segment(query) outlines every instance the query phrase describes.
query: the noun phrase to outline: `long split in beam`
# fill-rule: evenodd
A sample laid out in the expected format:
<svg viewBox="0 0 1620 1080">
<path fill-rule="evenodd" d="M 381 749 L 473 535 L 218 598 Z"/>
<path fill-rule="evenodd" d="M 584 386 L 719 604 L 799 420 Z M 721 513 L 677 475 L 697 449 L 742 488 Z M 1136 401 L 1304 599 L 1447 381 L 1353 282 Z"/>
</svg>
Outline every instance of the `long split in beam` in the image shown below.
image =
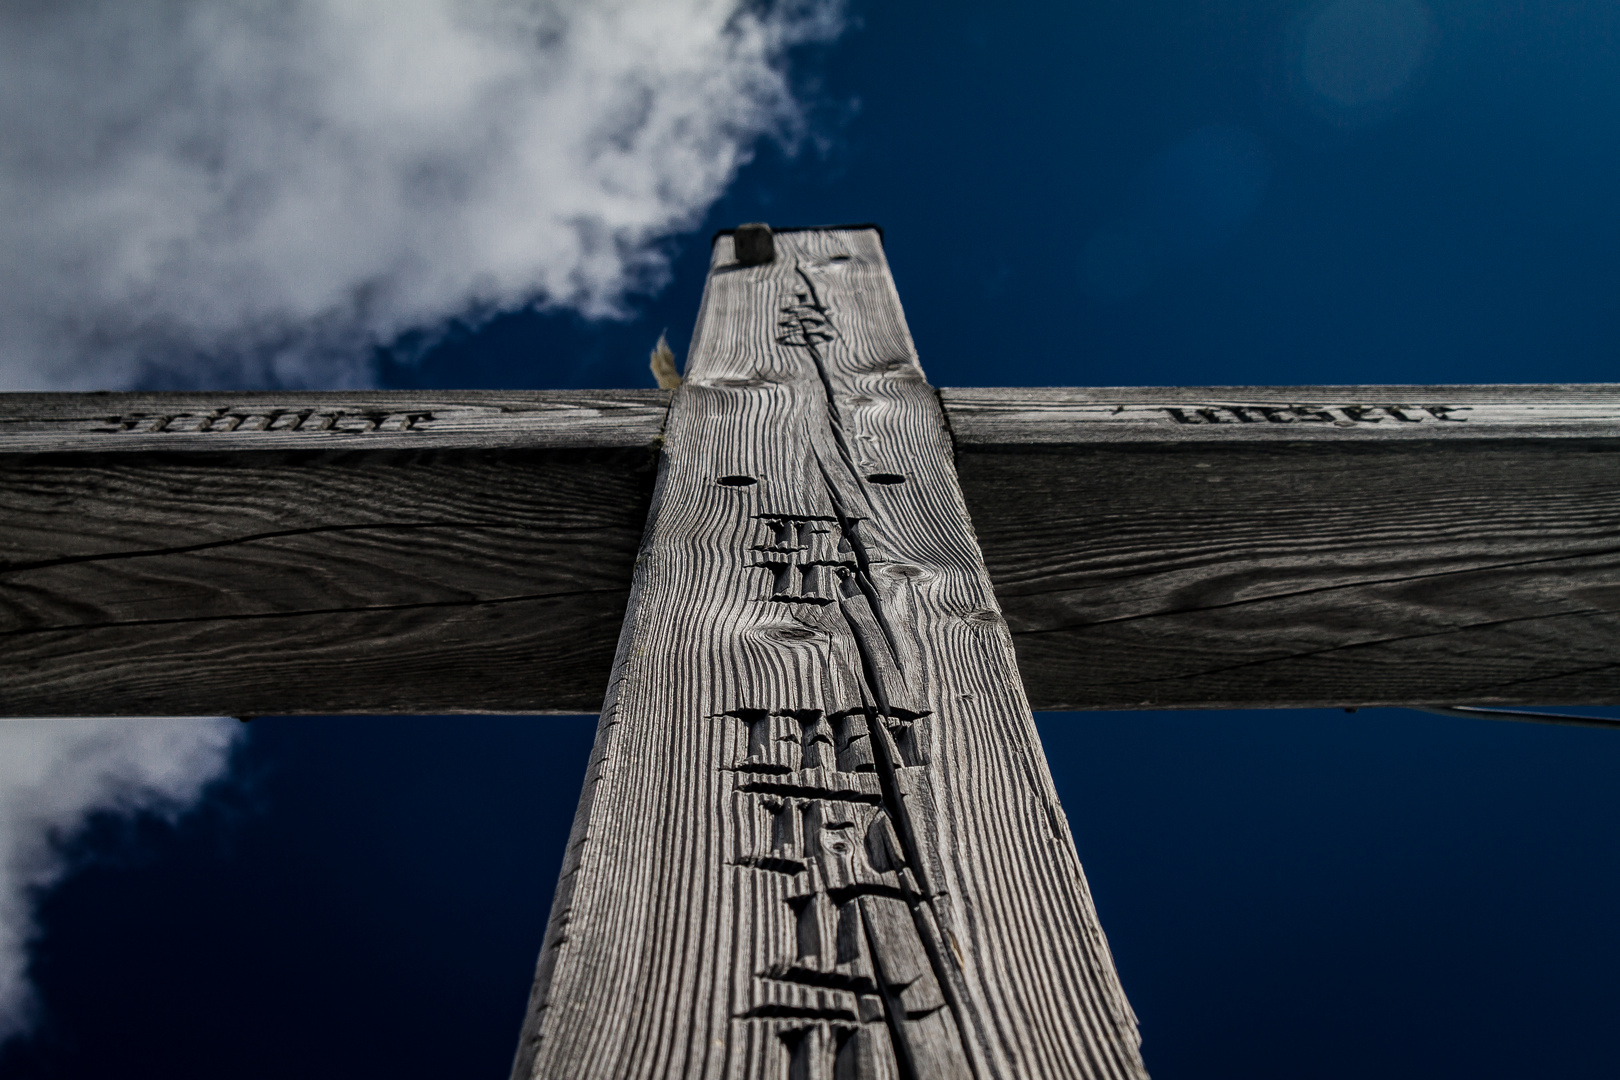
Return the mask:
<svg viewBox="0 0 1620 1080">
<path fill-rule="evenodd" d="M 876 233 L 858 228 L 778 235 L 775 261 L 737 260 L 731 237 L 719 241 L 688 376 L 664 428 L 669 395 L 648 393 L 10 395 L 0 401 L 0 714 L 591 711 L 617 639 L 608 697 L 517 1061 L 517 1076 L 1134 1076 L 1136 1036 L 1036 742 L 1012 653 L 1038 708 L 1589 702 L 1620 701 L 1615 533 L 1620 521 L 1620 394 L 1612 387 L 1369 387 L 944 391 L 940 402 L 922 379 Z"/>
<path fill-rule="evenodd" d="M 1019 682 L 1012 650 L 956 486 L 950 442 L 935 393 L 923 379 L 876 231 L 860 229 L 778 233 L 773 262 L 739 263 L 730 235 L 717 242 L 685 381 L 671 406 L 659 483 L 600 727 L 538 970 L 515 1078 L 669 1077 L 979 1080 L 1048 1077 L 1143 1077 L 1134 1019 L 1118 983 Z"/>
</svg>

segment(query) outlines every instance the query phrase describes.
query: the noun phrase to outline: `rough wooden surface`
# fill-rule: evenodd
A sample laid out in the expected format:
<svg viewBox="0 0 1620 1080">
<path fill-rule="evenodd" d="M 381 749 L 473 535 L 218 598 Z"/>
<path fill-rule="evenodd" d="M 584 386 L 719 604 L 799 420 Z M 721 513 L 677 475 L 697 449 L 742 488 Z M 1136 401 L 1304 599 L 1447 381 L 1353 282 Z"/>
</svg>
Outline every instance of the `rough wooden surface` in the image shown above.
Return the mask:
<svg viewBox="0 0 1620 1080">
<path fill-rule="evenodd" d="M 1486 438 L 1587 439 L 1620 435 L 1620 384 L 1564 385 L 1001 388 L 944 388 L 940 392 L 958 448 L 974 452 L 1081 445 L 1157 444 L 1314 443 L 1337 446 Z"/>
<path fill-rule="evenodd" d="M 938 403 L 921 376 L 876 233 L 850 230 L 778 234 L 774 262 L 746 269 L 733 261 L 730 237 L 719 238 L 687 374 L 670 413 L 665 465 L 514 1072 L 519 1077 L 989 1078 L 1142 1076 L 1133 1018 L 1117 983 L 1017 677 L 1012 652 L 959 498 Z"/>
<path fill-rule="evenodd" d="M 595 712 L 610 665 L 654 476 L 654 451 L 668 394 L 113 395 L 4 395 L 0 405 L 0 715 L 519 712 Z M 260 431 L 242 431 L 242 417 L 292 417 Z M 222 417 L 236 419 L 235 430 L 193 431 Z M 390 429 L 395 414 L 415 419 Z"/>
<path fill-rule="evenodd" d="M 0 712 L 56 714 L 91 712 L 592 711 L 611 653 L 668 394 L 625 392 L 246 394 L 6 394 L 0 405 Z M 1610 540 L 1620 519 L 1620 393 L 1608 386 L 1125 388 L 942 391 L 968 505 L 1019 651 L 1029 697 L 1038 708 L 1497 703 L 1531 705 L 1620 701 L 1617 575 Z"/>
<path fill-rule="evenodd" d="M 655 390 L 559 391 L 368 391 L 350 392 L 0 393 L 0 454 L 261 451 L 277 450 L 330 451 L 406 449 L 645 449 L 661 428 L 670 395 Z"/>
<path fill-rule="evenodd" d="M 1609 386 L 943 390 L 962 486 L 1036 709 L 1420 704 L 1595 704 L 1620 702 L 1620 390 Z"/>
</svg>

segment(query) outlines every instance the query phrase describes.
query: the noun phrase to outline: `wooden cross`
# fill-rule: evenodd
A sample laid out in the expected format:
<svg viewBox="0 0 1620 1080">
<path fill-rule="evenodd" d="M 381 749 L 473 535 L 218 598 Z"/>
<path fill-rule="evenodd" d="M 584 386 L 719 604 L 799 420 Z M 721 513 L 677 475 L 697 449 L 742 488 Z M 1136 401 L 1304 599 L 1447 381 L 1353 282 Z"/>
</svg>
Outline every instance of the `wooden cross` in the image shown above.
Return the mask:
<svg viewBox="0 0 1620 1080">
<path fill-rule="evenodd" d="M 1035 709 L 1596 703 L 1620 701 L 1620 391 L 1594 386 L 934 390 L 924 381 L 875 228 L 743 229 L 718 237 L 684 382 L 677 392 L 10 394 L 0 404 L 0 712 L 13 715 L 584 712 L 605 701 L 515 1063 L 514 1077 L 936 1078 L 1143 1077 L 1134 1018 L 1116 976 L 1030 716 Z"/>
</svg>

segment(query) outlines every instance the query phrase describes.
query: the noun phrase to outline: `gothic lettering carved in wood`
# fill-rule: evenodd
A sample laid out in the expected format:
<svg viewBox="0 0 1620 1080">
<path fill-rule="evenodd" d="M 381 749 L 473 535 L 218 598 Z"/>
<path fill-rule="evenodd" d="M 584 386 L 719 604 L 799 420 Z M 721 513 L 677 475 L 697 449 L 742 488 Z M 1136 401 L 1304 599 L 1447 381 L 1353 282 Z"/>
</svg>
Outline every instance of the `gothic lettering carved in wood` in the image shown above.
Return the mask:
<svg viewBox="0 0 1620 1080">
<path fill-rule="evenodd" d="M 956 487 L 949 442 L 935 395 L 923 380 L 875 230 L 827 230 L 777 234 L 774 261 L 745 267 L 734 261 L 730 237 L 719 238 L 685 383 L 673 403 L 662 470 L 620 647 L 514 1070 L 518 1077 L 957 1078 L 1142 1075 L 1133 1017 L 1119 987 L 1017 678 L 1012 651 Z"/>
</svg>

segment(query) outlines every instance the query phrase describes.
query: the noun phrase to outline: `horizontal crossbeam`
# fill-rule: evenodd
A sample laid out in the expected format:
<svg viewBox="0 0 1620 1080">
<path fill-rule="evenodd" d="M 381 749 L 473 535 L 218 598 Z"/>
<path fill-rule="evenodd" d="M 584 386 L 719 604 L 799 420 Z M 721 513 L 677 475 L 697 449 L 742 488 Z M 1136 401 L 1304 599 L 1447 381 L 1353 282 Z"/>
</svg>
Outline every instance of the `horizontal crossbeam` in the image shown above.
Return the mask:
<svg viewBox="0 0 1620 1080">
<path fill-rule="evenodd" d="M 668 394 L 637 392 L 0 395 L 0 712 L 9 715 L 259 713 L 596 712 L 609 671 L 651 491 Z M 944 389 L 963 492 L 1036 709 L 1414 704 L 1620 703 L 1620 388 L 1605 386 Z"/>
<path fill-rule="evenodd" d="M 595 713 L 608 678 L 651 493 L 667 392 L 4 395 L 0 405 L 0 715 L 535 712 Z"/>
<path fill-rule="evenodd" d="M 957 472 L 1036 709 L 1333 706 L 1424 704 L 1595 704 L 1620 702 L 1620 386 L 1363 387 L 973 389 L 942 391 L 956 439 Z"/>
</svg>

